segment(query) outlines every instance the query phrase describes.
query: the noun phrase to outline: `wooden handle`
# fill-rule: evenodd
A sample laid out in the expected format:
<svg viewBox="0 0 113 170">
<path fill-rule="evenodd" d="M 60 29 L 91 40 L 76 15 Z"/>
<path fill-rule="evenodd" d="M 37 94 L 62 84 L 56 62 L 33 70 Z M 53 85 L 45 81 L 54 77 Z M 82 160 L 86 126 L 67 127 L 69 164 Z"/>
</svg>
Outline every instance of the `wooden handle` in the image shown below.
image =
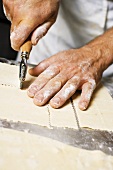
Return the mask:
<svg viewBox="0 0 113 170">
<path fill-rule="evenodd" d="M 21 52 L 26 52 L 30 53 L 30 52 L 32 48 L 32 44 L 30 40 L 26 41 L 21 47 Z"/>
</svg>

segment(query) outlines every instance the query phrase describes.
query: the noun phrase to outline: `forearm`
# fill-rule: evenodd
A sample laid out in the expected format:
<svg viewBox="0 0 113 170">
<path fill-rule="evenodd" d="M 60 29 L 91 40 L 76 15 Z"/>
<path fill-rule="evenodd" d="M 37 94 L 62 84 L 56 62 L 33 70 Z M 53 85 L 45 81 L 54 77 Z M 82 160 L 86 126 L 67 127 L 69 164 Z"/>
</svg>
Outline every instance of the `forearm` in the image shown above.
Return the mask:
<svg viewBox="0 0 113 170">
<path fill-rule="evenodd" d="M 98 56 L 100 56 L 103 64 L 102 67 L 103 65 L 103 71 L 113 63 L 113 27 L 109 29 L 105 32 L 105 33 L 97 37 L 86 45 L 86 47 L 87 47 L 91 48 L 92 52 L 93 53 L 97 53 Z"/>
</svg>

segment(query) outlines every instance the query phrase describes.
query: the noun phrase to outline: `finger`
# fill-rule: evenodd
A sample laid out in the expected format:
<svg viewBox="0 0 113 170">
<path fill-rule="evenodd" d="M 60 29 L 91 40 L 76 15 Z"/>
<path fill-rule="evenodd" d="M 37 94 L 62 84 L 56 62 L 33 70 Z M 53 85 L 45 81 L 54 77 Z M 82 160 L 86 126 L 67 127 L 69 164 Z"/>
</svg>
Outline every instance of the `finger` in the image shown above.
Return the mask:
<svg viewBox="0 0 113 170">
<path fill-rule="evenodd" d="M 78 105 L 81 110 L 86 110 L 88 106 L 91 99 L 93 93 L 96 86 L 96 85 L 95 81 L 91 81 L 93 82 L 88 82 L 83 85 L 82 87 L 82 91 L 80 100 Z"/>
<path fill-rule="evenodd" d="M 67 77 L 65 76 L 63 75 L 65 74 L 60 73 L 59 74 L 49 81 L 44 88 L 43 88 L 38 92 L 35 94 L 34 99 L 35 100 L 33 100 L 35 104 L 40 106 L 45 104 L 50 98 L 58 92 L 65 83 L 67 81 Z"/>
<path fill-rule="evenodd" d="M 49 59 L 46 59 L 44 60 L 38 64 L 38 65 L 33 68 L 29 69 L 29 74 L 33 76 L 37 76 L 50 66 L 52 64 L 47 60 Z M 54 66 L 53 65 L 53 67 L 54 67 Z"/>
<path fill-rule="evenodd" d="M 48 22 L 47 22 L 35 29 L 35 30 L 32 35 L 31 40 L 33 45 L 36 45 L 41 38 L 46 35 L 46 34 L 52 25 L 53 25 L 54 21 L 52 20 Z"/>
<path fill-rule="evenodd" d="M 47 84 L 49 80 L 56 76 L 59 72 L 59 71 L 56 67 L 52 66 L 49 67 L 37 77 L 37 79 L 32 83 L 28 89 L 28 93 L 27 91 L 29 97 L 34 97 L 36 93 L 40 90 Z"/>
<path fill-rule="evenodd" d="M 14 50 L 19 51 L 19 50 L 21 46 L 29 36 L 31 33 L 35 28 L 35 23 L 33 22 L 29 22 L 27 18 L 26 20 L 23 20 L 18 23 L 17 23 L 13 21 L 12 20 L 11 31 L 10 39 L 11 41 L 11 45 Z"/>
<path fill-rule="evenodd" d="M 56 60 L 58 59 L 56 58 L 60 56 L 60 53 L 57 54 L 51 57 L 46 59 L 39 63 L 36 67 L 29 69 L 29 74 L 33 76 L 37 76 L 46 69 L 47 69 L 47 67 L 51 66 L 51 65 L 56 68 L 56 66 L 59 70 L 61 64 L 58 60 L 58 63 Z"/>
<path fill-rule="evenodd" d="M 58 108 L 62 106 L 76 91 L 79 85 L 80 81 L 78 76 L 75 76 L 71 78 L 63 87 L 55 96 L 51 99 L 50 104 L 53 108 Z"/>
</svg>

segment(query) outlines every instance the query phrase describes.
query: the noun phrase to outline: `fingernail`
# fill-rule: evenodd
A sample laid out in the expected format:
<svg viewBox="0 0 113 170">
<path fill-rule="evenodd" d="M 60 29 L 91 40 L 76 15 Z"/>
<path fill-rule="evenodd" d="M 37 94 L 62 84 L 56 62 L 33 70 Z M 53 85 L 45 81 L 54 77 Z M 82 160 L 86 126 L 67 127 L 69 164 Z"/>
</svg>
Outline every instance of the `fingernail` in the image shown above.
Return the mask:
<svg viewBox="0 0 113 170">
<path fill-rule="evenodd" d="M 28 91 L 28 95 L 31 97 L 35 97 L 34 96 L 38 90 L 36 85 L 34 86 L 29 87 Z"/>
<path fill-rule="evenodd" d="M 52 102 L 54 106 L 58 107 L 60 104 L 60 98 L 56 98 L 53 100 L 50 101 Z"/>
<path fill-rule="evenodd" d="M 82 110 L 86 110 L 87 108 L 87 103 L 85 102 L 83 102 L 79 104 L 79 108 Z"/>
<path fill-rule="evenodd" d="M 15 32 L 12 32 L 10 36 L 11 43 L 11 47 L 15 46 L 14 45 L 14 42 L 13 42 L 15 38 L 16 35 Z"/>
<path fill-rule="evenodd" d="M 35 40 L 35 44 L 39 43 L 38 42 L 42 37 L 43 36 L 38 36 Z"/>
<path fill-rule="evenodd" d="M 11 41 L 13 41 L 13 39 L 14 39 L 16 35 L 15 32 L 12 32 L 10 36 Z"/>
<path fill-rule="evenodd" d="M 38 43 L 39 39 L 37 38 L 36 37 L 34 45 L 36 45 Z"/>
<path fill-rule="evenodd" d="M 42 94 L 37 95 L 39 94 L 37 94 L 34 98 L 34 101 L 39 104 L 40 103 L 41 104 L 43 102 L 44 98 Z"/>
</svg>

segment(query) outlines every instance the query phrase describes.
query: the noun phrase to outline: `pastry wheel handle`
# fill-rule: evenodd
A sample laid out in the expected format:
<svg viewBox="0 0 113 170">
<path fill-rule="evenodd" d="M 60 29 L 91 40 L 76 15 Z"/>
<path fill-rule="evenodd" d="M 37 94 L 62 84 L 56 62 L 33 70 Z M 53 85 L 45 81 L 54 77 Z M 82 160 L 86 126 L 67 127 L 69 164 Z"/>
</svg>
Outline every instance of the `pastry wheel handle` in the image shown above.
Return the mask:
<svg viewBox="0 0 113 170">
<path fill-rule="evenodd" d="M 27 61 L 29 59 L 29 55 L 32 48 L 32 45 L 31 40 L 27 40 L 21 47 L 21 57 L 26 57 Z"/>
</svg>

